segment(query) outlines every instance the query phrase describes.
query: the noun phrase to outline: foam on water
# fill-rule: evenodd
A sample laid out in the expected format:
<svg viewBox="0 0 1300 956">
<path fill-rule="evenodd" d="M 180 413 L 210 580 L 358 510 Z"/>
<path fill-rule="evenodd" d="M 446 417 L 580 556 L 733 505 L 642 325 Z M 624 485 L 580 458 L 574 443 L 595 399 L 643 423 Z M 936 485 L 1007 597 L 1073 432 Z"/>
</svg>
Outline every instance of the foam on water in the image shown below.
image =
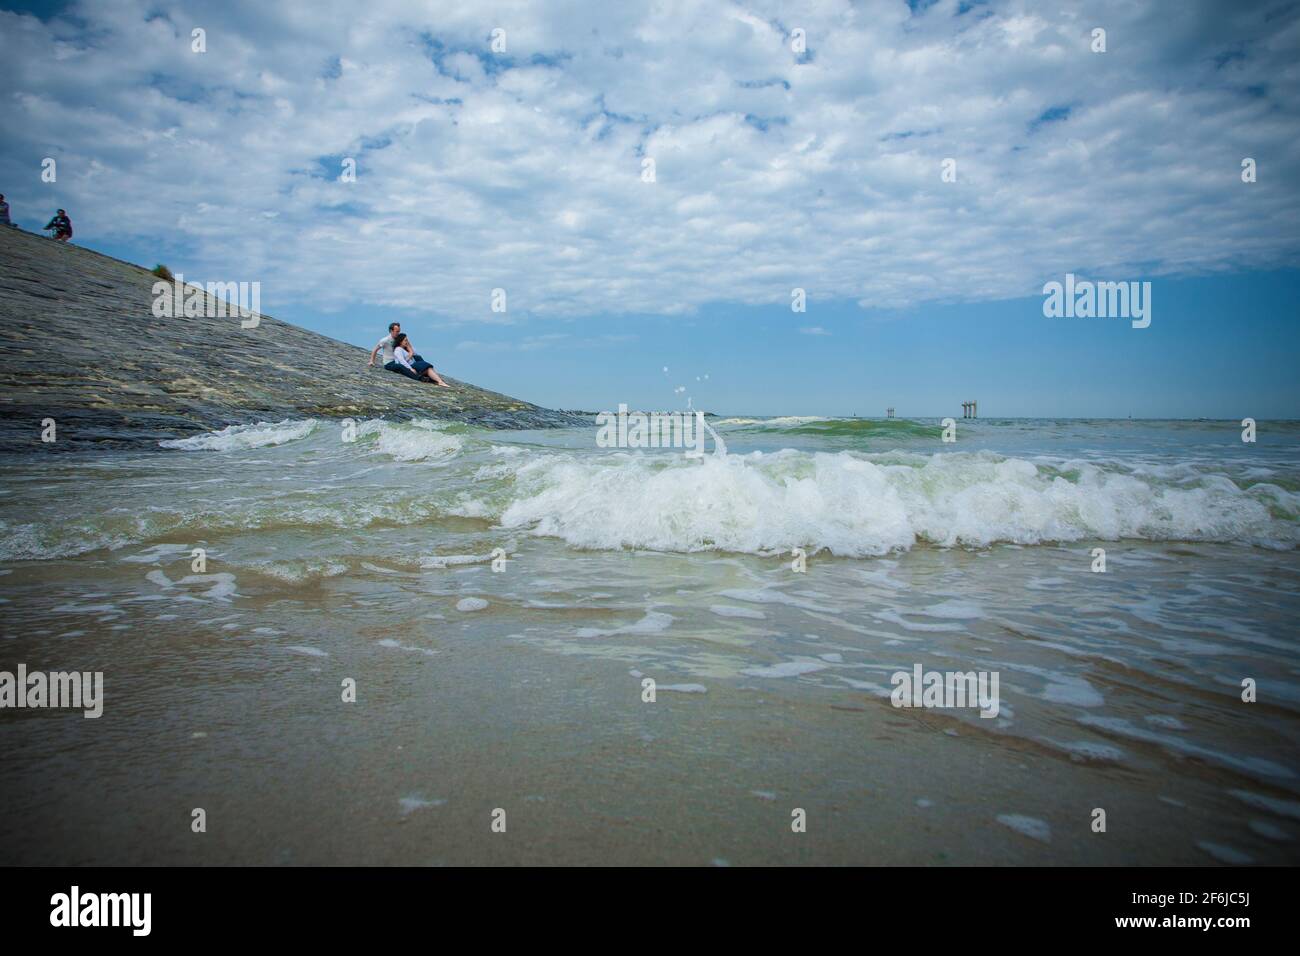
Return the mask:
<svg viewBox="0 0 1300 956">
<path fill-rule="evenodd" d="M 826 669 L 826 664 L 811 660 L 783 662 L 770 666 L 741 669 L 741 673 L 750 676 L 770 678 L 780 678 L 798 676 Z"/>
<path fill-rule="evenodd" d="M 955 601 L 942 602 L 914 612 L 926 616 L 951 619 L 964 620 L 977 619 L 985 616 L 983 610 L 971 601 Z"/>
<path fill-rule="evenodd" d="M 1132 726 L 1130 722 L 1122 718 L 1084 716 L 1080 719 L 1080 723 L 1095 729 L 1160 746 L 1170 752 L 1195 757 L 1214 764 L 1254 776 L 1261 776 L 1283 780 L 1295 779 L 1296 774 L 1291 768 L 1267 759 L 1222 752 L 1198 745 L 1186 740 L 1156 733 Z"/>
<path fill-rule="evenodd" d="M 1118 762 L 1123 759 L 1123 751 L 1116 747 L 1092 741 L 1063 742 L 1051 740 L 1045 741 L 1055 746 L 1066 752 L 1074 759 L 1080 761 L 1103 762 Z"/>
<path fill-rule="evenodd" d="M 999 541 L 1025 544 L 1092 539 L 1241 541 L 1291 549 L 1300 539 L 1300 495 L 1273 485 L 1255 484 L 1246 489 L 1214 474 L 1173 484 L 1080 462 L 1067 478 L 1056 469 L 984 452 L 881 456 L 787 450 L 691 460 L 678 456 L 622 453 L 605 455 L 534 454 L 517 463 L 514 486 L 499 513 L 502 526 L 557 538 L 583 548 L 633 548 L 683 552 L 717 549 L 764 555 L 797 546 L 848 556 L 880 555 L 924 542 L 941 546 L 987 547 Z"/>
<path fill-rule="evenodd" d="M 444 799 L 428 799 L 423 797 L 413 796 L 400 798 L 399 805 L 402 815 L 407 816 L 419 810 L 429 808 L 437 807 L 445 805 L 447 801 Z"/>
<path fill-rule="evenodd" d="M 720 596 L 742 601 L 754 603 L 761 603 L 780 604 L 799 608 L 803 610 L 815 611 L 834 614 L 838 612 L 836 608 L 820 605 L 808 600 L 804 600 L 774 588 L 756 589 L 727 589 L 719 592 Z"/>
<path fill-rule="evenodd" d="M 1244 790 L 1230 790 L 1229 794 L 1257 809 L 1263 809 L 1283 817 L 1300 820 L 1300 802 L 1280 799 Z"/>
<path fill-rule="evenodd" d="M 326 559 L 322 560 L 298 559 L 290 561 L 270 562 L 259 562 L 251 565 L 249 569 L 286 583 L 301 584 L 319 581 L 346 574 L 350 567 L 342 561 Z"/>
<path fill-rule="evenodd" d="M 497 443 L 465 426 L 426 421 L 357 423 L 355 442 L 342 442 L 335 423 L 288 421 L 235 426 L 162 444 L 168 449 L 239 456 L 240 480 L 216 485 L 202 469 L 181 479 L 186 496 L 121 487 L 121 505 L 92 508 L 65 521 L 14 509 L 0 525 L 0 560 L 48 559 L 151 542 L 184 542 L 232 531 L 291 526 L 349 529 L 462 515 L 592 550 L 637 549 L 665 552 L 732 551 L 766 556 L 789 553 L 794 546 L 849 557 L 879 556 L 921 545 L 973 548 L 1124 538 L 1244 543 L 1291 550 L 1300 542 L 1300 494 L 1278 484 L 1229 480 L 1225 461 L 1159 468 L 1118 461 L 1004 457 L 989 451 L 889 452 L 782 450 L 688 460 L 675 452 L 635 453 Z M 1041 576 L 1028 586 L 1050 592 L 1071 586 L 1067 578 Z M 156 487 L 176 488 L 179 473 L 155 475 Z M 142 563 L 156 563 L 170 552 L 161 550 L 131 556 Z M 871 582 L 906 589 L 880 568 Z M 941 606 L 929 615 L 963 620 L 960 604 L 945 613 Z M 403 468 L 421 468 L 420 478 L 403 474 Z"/>
<path fill-rule="evenodd" d="M 470 554 L 436 555 L 423 556 L 420 560 L 421 567 L 428 569 L 444 569 L 461 566 L 479 564 L 491 562 L 495 557 L 492 553 L 476 555 Z"/>
<path fill-rule="evenodd" d="M 710 605 L 710 611 L 719 616 L 726 617 L 750 619 L 765 619 L 766 615 L 761 611 L 730 605 Z"/>
<path fill-rule="evenodd" d="M 369 452 L 386 455 L 398 461 L 410 462 L 452 458 L 463 448 L 463 437 L 448 433 L 449 423 L 417 419 L 409 422 L 389 422 L 381 420 L 366 420 L 356 423 L 354 436 L 350 441 Z M 326 428 L 326 423 L 312 419 L 230 426 L 216 431 L 184 438 L 159 441 L 162 448 L 192 451 L 215 451 L 228 452 L 277 446 L 307 438 Z"/>
<path fill-rule="evenodd" d="M 393 638 L 385 638 L 376 641 L 377 646 L 386 648 L 403 650 L 422 654 L 426 656 L 436 656 L 437 652 L 433 650 L 403 643 Z"/>
<path fill-rule="evenodd" d="M 368 420 L 358 424 L 357 435 L 358 441 L 372 439 L 375 452 L 403 462 L 436 462 L 455 457 L 462 449 L 465 443 L 460 436 L 445 433 L 446 424 L 425 420 L 417 420 L 407 423 L 391 423 L 378 420 Z"/>
<path fill-rule="evenodd" d="M 671 615 L 662 612 L 648 611 L 643 617 L 634 623 L 609 629 L 603 629 L 586 627 L 578 629 L 577 636 L 582 638 L 622 635 L 651 635 L 665 632 L 670 628 L 674 619 Z"/>
<path fill-rule="evenodd" d="M 1267 839 L 1281 842 L 1290 841 L 1291 837 L 1285 830 L 1267 821 L 1255 820 L 1251 820 L 1248 825 L 1251 830 L 1257 834 Z"/>
<path fill-rule="evenodd" d="M 275 423 L 260 422 L 255 424 L 230 426 L 217 431 L 180 439 L 164 440 L 159 442 L 160 447 L 192 451 L 232 451 L 280 445 L 305 438 L 314 432 L 320 424 L 316 419 L 302 420 L 285 420 Z"/>
<path fill-rule="evenodd" d="M 1045 843 L 1050 842 L 1051 838 L 1050 826 L 1043 820 L 1019 814 L 1003 814 L 996 817 L 998 822 L 1027 837 Z"/>
<path fill-rule="evenodd" d="M 146 563 L 155 564 L 173 558 L 177 555 L 190 553 L 191 549 L 188 545 L 172 544 L 164 543 L 148 548 L 136 555 L 122 556 L 120 560 L 129 563 Z"/>
</svg>

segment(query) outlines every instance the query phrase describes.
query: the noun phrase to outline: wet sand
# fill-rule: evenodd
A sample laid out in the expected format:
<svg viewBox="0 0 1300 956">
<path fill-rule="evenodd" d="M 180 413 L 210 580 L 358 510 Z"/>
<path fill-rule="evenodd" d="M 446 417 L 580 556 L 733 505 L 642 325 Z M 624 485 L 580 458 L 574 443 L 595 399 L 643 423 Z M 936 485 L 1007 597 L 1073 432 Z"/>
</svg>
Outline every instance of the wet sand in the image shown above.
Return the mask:
<svg viewBox="0 0 1300 956">
<path fill-rule="evenodd" d="M 1291 801 L 1290 794 L 1202 760 L 1177 758 L 1158 745 L 1121 739 L 1122 761 L 1081 761 L 1025 736 L 994 732 L 968 713 L 897 709 L 876 693 L 828 686 L 820 674 L 776 680 L 707 678 L 712 644 L 726 656 L 726 634 L 672 630 L 672 641 L 696 645 L 690 659 L 640 633 L 569 639 L 573 632 L 611 615 L 593 610 L 533 608 L 483 567 L 336 577 L 302 586 L 244 576 L 235 601 L 137 600 L 146 566 L 84 559 L 16 569 L 7 577 L 2 661 L 106 670 L 105 715 L 92 721 L 70 712 L 6 712 L 0 722 L 6 769 L 0 839 L 5 863 L 42 864 L 1029 864 L 1142 865 L 1216 863 L 1201 843 L 1228 846 L 1260 863 L 1295 863 L 1294 843 L 1265 838 L 1249 828 L 1255 820 L 1294 834 L 1294 819 L 1249 807 L 1233 790 Z M 1295 746 L 1295 718 L 1258 704 L 1238 732 L 1279 733 L 1282 753 Z M 1029 816 L 1051 828 L 1046 842 L 1011 830 L 998 816 Z M 457 611 L 466 580 L 490 602 L 484 612 Z M 644 703 L 634 669 L 660 680 L 656 703 Z M 936 556 L 920 551 L 901 558 L 921 575 Z M 357 680 L 357 703 L 341 702 L 343 678 Z M 207 833 L 189 829 L 195 806 L 207 811 Z M 1090 830 L 1095 807 L 1107 810 L 1107 833 Z M 705 693 L 674 692 L 661 685 L 704 682 Z M 990 574 L 993 564 L 968 557 L 970 575 Z M 795 808 L 806 810 L 806 833 L 790 829 Z M 638 557 L 626 554 L 612 577 L 633 572 Z M 490 829 L 496 808 L 505 809 L 506 833 Z M 543 543 L 518 560 L 554 558 Z M 1009 708 L 1024 706 L 1013 685 L 1002 693 Z M 184 596 L 209 592 L 207 581 Z"/>
</svg>

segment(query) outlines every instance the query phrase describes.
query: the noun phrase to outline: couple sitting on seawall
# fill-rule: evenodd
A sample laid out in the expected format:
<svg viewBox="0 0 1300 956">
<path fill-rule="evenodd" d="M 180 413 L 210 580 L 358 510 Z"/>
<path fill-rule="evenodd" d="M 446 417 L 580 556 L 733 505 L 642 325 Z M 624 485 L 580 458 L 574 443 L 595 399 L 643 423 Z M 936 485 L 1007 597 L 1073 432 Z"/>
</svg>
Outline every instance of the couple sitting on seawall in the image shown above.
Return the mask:
<svg viewBox="0 0 1300 956">
<path fill-rule="evenodd" d="M 371 352 L 368 367 L 373 367 L 378 353 L 383 352 L 383 368 L 420 381 L 428 381 L 445 388 L 451 388 L 438 374 L 431 364 L 415 353 L 408 337 L 401 331 L 400 323 L 395 322 L 389 324 L 389 335 L 379 341 Z"/>
</svg>

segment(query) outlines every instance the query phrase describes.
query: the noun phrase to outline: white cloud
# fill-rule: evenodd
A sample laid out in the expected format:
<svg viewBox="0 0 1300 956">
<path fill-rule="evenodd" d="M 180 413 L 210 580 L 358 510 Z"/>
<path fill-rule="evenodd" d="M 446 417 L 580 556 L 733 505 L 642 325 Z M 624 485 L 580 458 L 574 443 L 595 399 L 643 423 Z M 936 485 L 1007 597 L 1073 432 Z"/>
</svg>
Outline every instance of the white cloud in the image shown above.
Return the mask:
<svg viewBox="0 0 1300 956">
<path fill-rule="evenodd" d="M 390 0 L 239 7 L 127 0 L 74 5 L 75 18 L 46 20 L 0 12 L 0 87 L 7 113 L 0 172 L 16 214 L 32 220 L 67 206 L 81 238 L 180 250 L 187 275 L 261 280 L 268 312 L 290 302 L 401 307 L 468 322 L 619 313 L 682 314 L 714 301 L 785 305 L 795 285 L 816 301 L 850 298 L 867 307 L 1028 295 L 1069 270 L 1118 277 L 1297 265 L 1300 165 L 1295 156 L 1298 16 L 1185 4 L 1176 18 L 1121 1 L 1094 4 L 1086 19 L 1055 3 L 979 5 L 959 16 L 956 0 L 942 0 L 913 16 L 904 3 L 820 3 L 795 17 L 781 3 L 539 4 L 520 2 L 416 5 Z M 57 193 L 37 178 L 45 155 L 59 158 Z M 492 28 L 507 30 L 508 55 L 495 59 L 487 46 Z M 795 25 L 807 31 L 809 55 L 793 54 L 787 34 Z M 1259 161 L 1259 183 L 1240 183 L 1242 157 Z M 1090 29 L 1105 26 L 1109 53 L 1090 52 Z M 208 53 L 190 53 L 191 27 L 206 28 Z M 357 182 L 338 182 L 342 156 L 357 160 Z M 510 313 L 491 312 L 491 289 L 507 289 Z M 957 182 L 941 182 L 940 162 L 957 159 Z M 641 159 L 655 159 L 656 182 L 641 181 Z"/>
</svg>

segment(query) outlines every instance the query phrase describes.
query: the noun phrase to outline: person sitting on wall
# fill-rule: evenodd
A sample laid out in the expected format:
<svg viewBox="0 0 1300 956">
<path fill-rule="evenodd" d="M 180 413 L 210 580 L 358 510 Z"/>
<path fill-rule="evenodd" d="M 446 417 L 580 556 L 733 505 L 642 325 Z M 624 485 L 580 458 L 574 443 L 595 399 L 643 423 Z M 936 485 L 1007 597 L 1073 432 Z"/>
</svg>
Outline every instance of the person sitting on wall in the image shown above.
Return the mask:
<svg viewBox="0 0 1300 956">
<path fill-rule="evenodd" d="M 59 241 L 65 242 L 71 239 L 73 234 L 72 225 L 64 209 L 59 209 L 56 214 L 50 221 L 45 228 L 47 230 L 53 230 L 53 238 Z"/>
<path fill-rule="evenodd" d="M 383 356 L 382 364 L 386 368 L 394 359 L 394 336 L 401 331 L 400 323 L 393 322 L 388 325 L 388 335 L 380 340 L 372 350 L 367 367 L 373 367 L 377 357 L 382 350 Z"/>
<path fill-rule="evenodd" d="M 399 331 L 393 334 L 394 344 L 394 359 L 383 366 L 388 370 L 422 381 L 426 380 L 443 387 L 452 387 L 440 377 L 432 365 L 413 353 L 406 334 Z"/>
</svg>

